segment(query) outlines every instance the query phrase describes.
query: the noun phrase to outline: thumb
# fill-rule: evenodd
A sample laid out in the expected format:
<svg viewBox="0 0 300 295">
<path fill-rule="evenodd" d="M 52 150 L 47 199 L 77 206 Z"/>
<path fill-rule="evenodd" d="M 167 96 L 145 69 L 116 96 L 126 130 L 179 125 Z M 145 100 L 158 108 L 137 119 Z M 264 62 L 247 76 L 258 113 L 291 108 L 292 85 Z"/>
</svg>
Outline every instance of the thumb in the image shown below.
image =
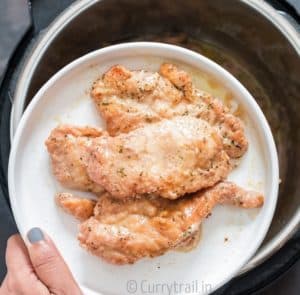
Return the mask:
<svg viewBox="0 0 300 295">
<path fill-rule="evenodd" d="M 59 295 L 60 294 L 69 294 L 73 295 L 82 294 L 69 269 L 51 239 L 46 235 L 38 228 L 33 228 L 28 232 L 27 236 L 29 243 L 27 246 L 30 258 L 32 264 L 36 274 L 39 278 L 48 288 L 51 293 Z"/>
</svg>

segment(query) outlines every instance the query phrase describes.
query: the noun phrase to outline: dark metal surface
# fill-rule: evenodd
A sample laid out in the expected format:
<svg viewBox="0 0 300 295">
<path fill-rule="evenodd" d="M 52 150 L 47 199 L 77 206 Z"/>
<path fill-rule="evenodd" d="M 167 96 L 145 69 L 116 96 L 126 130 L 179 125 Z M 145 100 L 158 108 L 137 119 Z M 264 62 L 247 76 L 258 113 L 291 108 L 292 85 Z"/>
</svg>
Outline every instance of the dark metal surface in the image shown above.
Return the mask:
<svg viewBox="0 0 300 295">
<path fill-rule="evenodd" d="M 0 88 L 11 58 L 20 42 L 31 26 L 31 18 L 29 12 L 29 8 L 27 0 L 1 0 L 0 3 L 0 69 Z M 7 189 L 6 185 L 1 185 L 0 190 L 0 219 L 1 223 L 0 230 L 0 259 L 1 263 L 0 272 L 0 281 L 7 270 L 3 264 L 6 246 L 6 242 L 9 236 L 17 231 L 16 227 L 7 202 L 6 201 L 5 194 L 7 197 Z M 4 112 L 1 112 L 1 119 L 0 123 L 2 127 L 9 117 L 10 109 L 10 101 L 5 101 L 1 94 L 0 96 L 0 109 Z M 2 149 L 1 147 L 1 163 L 3 159 L 7 166 L 7 157 L 6 157 L 9 147 L 9 145 Z M 1 142 L 7 140 L 7 132 L 1 128 L 0 131 Z M 1 168 L 0 177 L 1 184 L 6 184 L 6 177 L 5 173 Z"/>
<path fill-rule="evenodd" d="M 300 262 L 298 262 L 298 263 L 294 265 L 283 275 L 278 279 L 274 281 L 268 286 L 255 294 L 257 295 L 299 295 L 300 287 L 299 276 L 300 278 Z"/>
<path fill-rule="evenodd" d="M 292 17 L 300 24 L 300 0 L 269 0 L 266 2 L 269 2 L 274 8 L 285 11 Z"/>
<path fill-rule="evenodd" d="M 300 1 L 298 0 L 286 0 L 288 1 L 281 0 L 281 2 L 287 2 L 293 10 L 292 15 L 296 17 L 299 23 L 300 17 Z"/>
<path fill-rule="evenodd" d="M 129 7 L 128 2 L 132 3 L 138 1 L 119 1 L 109 0 L 102 3 L 98 8 L 80 17 L 59 36 L 55 40 L 49 49 L 36 73 L 27 96 L 29 101 L 42 83 L 66 63 L 89 51 L 110 44 L 130 40 L 158 40 L 162 38 L 198 50 L 214 59 L 235 74 L 248 88 L 257 99 L 268 115 L 268 119 L 272 123 L 273 131 L 278 132 L 277 140 L 279 144 L 294 141 L 287 145 L 280 146 L 283 184 L 281 192 L 281 204 L 275 220 L 275 227 L 282 227 L 295 208 L 285 207 L 283 197 L 287 195 L 295 202 L 299 201 L 296 192 L 299 187 L 293 176 L 299 167 L 291 147 L 295 144 L 299 146 L 299 132 L 290 126 L 297 126 L 300 121 L 297 112 L 298 105 L 299 81 L 300 72 L 293 72 L 297 64 L 300 71 L 299 62 L 292 49 L 286 46 L 286 40 L 280 36 L 278 40 L 276 31 L 273 27 L 263 37 L 263 32 L 259 32 L 263 27 L 268 25 L 267 21 L 259 20 L 257 15 L 246 16 L 242 23 L 248 25 L 249 33 L 245 35 L 240 31 L 241 26 L 230 26 L 235 21 L 240 21 L 231 16 L 228 10 L 232 9 L 237 12 L 242 7 L 229 5 L 231 7 L 224 9 L 225 17 L 222 24 L 217 31 L 206 30 L 207 20 L 202 18 L 205 7 L 193 6 L 197 1 L 185 1 L 184 5 L 176 10 L 173 6 L 168 7 L 165 3 L 170 1 L 152 1 L 148 11 L 144 11 L 141 6 L 144 1 Z M 266 263 L 253 271 L 229 283 L 220 294 L 249 294 L 257 290 L 273 280 L 293 264 L 299 255 L 300 247 L 300 233 L 280 251 Z M 73 1 L 37 1 L 32 2 L 36 31 L 45 28 L 58 11 Z M 1 124 L 1 138 L 7 138 L 8 130 L 2 126 L 8 126 L 7 117 Z M 157 18 L 150 29 L 144 28 L 152 17 Z M 0 111 L 4 109 L 5 116 L 9 117 L 9 103 L 5 104 Z M 4 94 L 7 98 L 9 88 L 13 91 L 14 83 L 8 84 Z M 292 81 L 296 85 L 288 89 L 283 88 L 285 84 L 291 85 Z M 251 40 L 253 48 L 248 48 L 246 40 Z M 166 13 L 164 22 L 160 19 L 162 12 Z M 284 181 L 291 178 L 292 182 L 288 184 Z M 4 228 L 12 226 L 11 220 Z M 163 23 L 163 32 L 158 23 Z M 175 17 L 176 12 L 183 17 Z M 117 16 L 108 19 L 108 15 Z M 213 8 L 208 3 L 208 10 Z M 269 238 L 275 233 L 270 232 Z M 142 22 L 137 19 L 140 15 Z M 77 32 L 81 32 L 80 39 Z M 222 1 L 218 1 L 222 7 Z M 2 154 L 8 154 L 7 150 Z M 136 27 L 138 21 L 140 26 Z"/>
</svg>

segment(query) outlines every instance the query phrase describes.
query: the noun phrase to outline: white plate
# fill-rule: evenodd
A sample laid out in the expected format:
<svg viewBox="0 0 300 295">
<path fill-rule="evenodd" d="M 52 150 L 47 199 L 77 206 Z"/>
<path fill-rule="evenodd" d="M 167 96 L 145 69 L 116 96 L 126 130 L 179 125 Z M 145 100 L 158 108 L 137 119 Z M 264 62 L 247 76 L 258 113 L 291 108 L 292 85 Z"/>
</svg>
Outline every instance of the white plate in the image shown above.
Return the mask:
<svg viewBox="0 0 300 295">
<path fill-rule="evenodd" d="M 9 165 L 9 190 L 13 212 L 20 232 L 23 236 L 31 227 L 38 226 L 48 232 L 55 242 L 79 283 L 86 294 L 203 294 L 214 290 L 232 278 L 253 255 L 263 240 L 271 222 L 276 204 L 278 185 L 278 163 L 276 150 L 270 129 L 263 114 L 254 100 L 244 87 L 224 69 L 206 58 L 189 50 L 165 44 L 141 42 L 111 46 L 86 55 L 66 66 L 50 79 L 38 92 L 27 108 L 18 127 L 13 143 Z M 50 132 L 59 123 L 73 123 L 79 125 L 104 125 L 88 95 L 91 83 L 111 66 L 120 63 L 132 69 L 158 70 L 159 64 L 165 60 L 171 60 L 187 69 L 194 77 L 195 82 L 204 87 L 207 86 L 201 77 L 213 77 L 213 81 L 218 81 L 223 87 L 211 87 L 222 98 L 227 90 L 233 96 L 235 104 L 239 105 L 244 111 L 243 119 L 246 125 L 246 132 L 250 145 L 239 166 L 231 173 L 229 178 L 244 187 L 264 192 L 266 198 L 264 206 L 259 210 L 248 210 L 226 206 L 220 206 L 214 210 L 212 216 L 203 223 L 202 238 L 198 247 L 193 251 L 185 253 L 171 251 L 165 255 L 152 259 L 144 259 L 133 265 L 123 266 L 116 266 L 108 264 L 88 253 L 79 246 L 76 238 L 77 232 L 77 223 L 72 217 L 65 214 L 56 207 L 54 200 L 54 194 L 59 191 L 71 191 L 61 187 L 52 175 L 49 158 L 44 143 Z"/>
</svg>

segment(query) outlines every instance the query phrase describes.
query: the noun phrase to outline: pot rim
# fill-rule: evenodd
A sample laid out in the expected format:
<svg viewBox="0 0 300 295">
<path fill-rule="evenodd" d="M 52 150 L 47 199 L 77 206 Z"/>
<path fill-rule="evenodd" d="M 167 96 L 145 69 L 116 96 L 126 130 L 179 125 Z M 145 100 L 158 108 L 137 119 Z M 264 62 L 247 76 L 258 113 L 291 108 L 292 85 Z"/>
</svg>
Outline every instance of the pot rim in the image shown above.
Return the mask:
<svg viewBox="0 0 300 295">
<path fill-rule="evenodd" d="M 45 50 L 59 33 L 61 28 L 67 24 L 85 10 L 101 0 L 77 0 L 72 4 L 53 20 L 51 24 L 43 32 L 36 41 L 28 56 L 25 60 L 16 85 L 16 89 L 13 98 L 13 103 L 11 111 L 10 128 L 10 137 L 11 143 L 18 124 L 23 114 L 26 96 L 26 91 L 29 87 L 30 79 L 33 75 L 36 68 Z M 261 247 L 258 251 L 244 267 L 239 274 L 249 271 L 259 265 L 280 249 L 292 236 L 300 227 L 300 207 L 284 228 L 265 245 Z M 251 7 L 266 18 L 287 38 L 300 57 L 300 42 L 299 40 L 300 34 L 295 26 L 270 5 L 264 1 L 258 0 L 239 0 L 243 3 Z"/>
</svg>

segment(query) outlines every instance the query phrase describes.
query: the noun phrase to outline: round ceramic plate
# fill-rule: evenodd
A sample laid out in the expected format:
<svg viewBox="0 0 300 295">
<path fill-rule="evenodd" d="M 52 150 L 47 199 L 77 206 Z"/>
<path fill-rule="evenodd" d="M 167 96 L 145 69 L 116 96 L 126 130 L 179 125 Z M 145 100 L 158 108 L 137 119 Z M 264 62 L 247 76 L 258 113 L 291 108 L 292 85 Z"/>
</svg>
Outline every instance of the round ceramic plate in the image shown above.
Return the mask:
<svg viewBox="0 0 300 295">
<path fill-rule="evenodd" d="M 39 91 L 28 106 L 19 125 L 13 142 L 9 165 L 9 189 L 12 208 L 20 232 L 23 236 L 32 227 L 37 226 L 43 228 L 53 239 L 86 294 L 207 294 L 233 278 L 255 252 L 263 240 L 272 219 L 277 200 L 278 180 L 278 163 L 276 150 L 270 129 L 263 114 L 254 100 L 244 87 L 226 71 L 213 62 L 202 56 L 186 49 L 170 45 L 155 43 L 129 43 L 109 47 L 95 51 L 69 64 L 52 77 Z M 162 61 L 171 61 L 190 73 L 196 85 L 218 97 L 237 115 L 244 121 L 246 133 L 249 143 L 249 149 L 242 159 L 238 167 L 230 174 L 229 179 L 246 188 L 262 192 L 265 196 L 265 203 L 262 209 L 244 209 L 227 206 L 220 206 L 214 209 L 212 216 L 203 222 L 201 239 L 197 248 L 189 252 L 180 252 L 170 251 L 162 256 L 151 259 L 144 259 L 133 265 L 121 266 L 111 265 L 90 254 L 80 247 L 76 237 L 78 222 L 72 217 L 62 212 L 54 202 L 54 194 L 61 191 L 71 191 L 60 186 L 53 176 L 48 154 L 44 143 L 52 129 L 60 123 L 69 123 L 80 125 L 105 126 L 88 94 L 93 81 L 115 64 L 121 64 L 131 69 L 141 69 L 157 71 Z M 77 192 L 78 195 L 87 196 L 89 193 Z"/>
</svg>

